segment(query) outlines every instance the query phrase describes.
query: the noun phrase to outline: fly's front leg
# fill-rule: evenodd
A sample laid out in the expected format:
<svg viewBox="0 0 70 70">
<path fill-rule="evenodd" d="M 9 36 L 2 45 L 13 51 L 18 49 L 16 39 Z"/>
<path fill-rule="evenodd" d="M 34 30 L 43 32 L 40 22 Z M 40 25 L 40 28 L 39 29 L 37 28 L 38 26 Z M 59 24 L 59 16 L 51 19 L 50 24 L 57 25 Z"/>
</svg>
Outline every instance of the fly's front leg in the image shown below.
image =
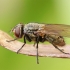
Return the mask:
<svg viewBox="0 0 70 70">
<path fill-rule="evenodd" d="M 16 38 L 12 40 L 7 41 L 9 40 L 5 40 L 8 42 L 14 41 L 18 39 L 19 38 Z"/>
<path fill-rule="evenodd" d="M 25 35 L 24 36 L 24 43 L 17 52 L 18 54 L 20 51 L 24 46 L 26 44 Z"/>
</svg>

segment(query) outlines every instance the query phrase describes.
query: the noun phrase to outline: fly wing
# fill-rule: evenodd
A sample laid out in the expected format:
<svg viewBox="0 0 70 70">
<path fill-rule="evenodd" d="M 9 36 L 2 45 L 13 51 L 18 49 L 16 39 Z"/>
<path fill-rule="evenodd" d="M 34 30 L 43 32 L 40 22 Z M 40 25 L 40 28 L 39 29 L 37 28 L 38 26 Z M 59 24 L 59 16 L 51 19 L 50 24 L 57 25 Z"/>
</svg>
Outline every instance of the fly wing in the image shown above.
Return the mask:
<svg viewBox="0 0 70 70">
<path fill-rule="evenodd" d="M 57 24 L 45 24 L 40 30 L 39 28 L 39 32 L 47 34 L 53 34 L 62 36 L 66 37 L 70 37 L 70 25 Z"/>
</svg>

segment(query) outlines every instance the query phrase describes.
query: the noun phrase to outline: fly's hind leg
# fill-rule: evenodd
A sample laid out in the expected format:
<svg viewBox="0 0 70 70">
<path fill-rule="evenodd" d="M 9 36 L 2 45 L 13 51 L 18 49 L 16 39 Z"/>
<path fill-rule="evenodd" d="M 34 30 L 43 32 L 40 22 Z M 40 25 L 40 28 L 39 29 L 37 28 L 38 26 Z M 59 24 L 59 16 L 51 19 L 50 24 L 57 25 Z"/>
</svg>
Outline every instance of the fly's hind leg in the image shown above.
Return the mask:
<svg viewBox="0 0 70 70">
<path fill-rule="evenodd" d="M 70 54 L 63 51 L 63 50 L 58 48 L 56 45 L 52 44 L 53 46 L 61 52 L 65 54 Z"/>
<path fill-rule="evenodd" d="M 70 53 L 67 53 L 63 51 L 63 50 L 59 48 L 48 38 L 47 39 L 48 43 L 49 42 L 57 49 L 61 52 L 65 54 L 70 54 Z"/>
</svg>

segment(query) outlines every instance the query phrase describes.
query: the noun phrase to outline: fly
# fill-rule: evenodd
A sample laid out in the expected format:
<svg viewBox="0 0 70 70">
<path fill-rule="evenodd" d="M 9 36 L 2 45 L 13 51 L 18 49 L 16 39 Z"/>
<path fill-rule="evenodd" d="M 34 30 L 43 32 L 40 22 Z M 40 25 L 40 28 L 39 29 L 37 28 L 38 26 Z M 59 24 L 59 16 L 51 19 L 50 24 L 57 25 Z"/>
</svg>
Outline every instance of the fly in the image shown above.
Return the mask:
<svg viewBox="0 0 70 70">
<path fill-rule="evenodd" d="M 12 30 L 12 31 L 16 37 L 14 40 L 6 41 L 9 42 L 14 41 L 18 39 L 23 37 L 24 39 L 24 43 L 21 47 L 17 52 L 18 54 L 19 52 L 22 48 L 23 48 L 26 43 L 26 40 L 30 41 L 28 42 L 34 41 L 34 47 L 36 43 L 37 55 L 37 62 L 39 65 L 38 54 L 38 46 L 39 42 L 43 42 L 48 41 L 50 43 L 57 49 L 61 52 L 65 54 L 70 54 L 68 53 L 67 53 L 60 49 L 59 48 L 58 46 L 64 46 L 65 44 L 64 38 L 62 37 L 70 37 L 70 25 L 56 24 L 47 24 L 41 23 L 43 24 L 33 23 L 29 23 L 24 25 L 20 23 L 21 24 L 16 25 Z"/>
</svg>

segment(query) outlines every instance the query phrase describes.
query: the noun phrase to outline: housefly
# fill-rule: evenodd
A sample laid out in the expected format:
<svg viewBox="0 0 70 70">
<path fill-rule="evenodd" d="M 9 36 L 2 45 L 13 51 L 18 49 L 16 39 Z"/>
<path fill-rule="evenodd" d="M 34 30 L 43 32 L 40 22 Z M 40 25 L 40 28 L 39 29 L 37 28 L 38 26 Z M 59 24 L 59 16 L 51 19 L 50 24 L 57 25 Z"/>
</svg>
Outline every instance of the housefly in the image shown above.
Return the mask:
<svg viewBox="0 0 70 70">
<path fill-rule="evenodd" d="M 67 53 L 60 49 L 59 48 L 58 46 L 64 46 L 65 44 L 64 38 L 62 37 L 70 37 L 70 25 L 56 24 L 47 24 L 41 23 L 43 24 L 35 23 L 29 23 L 24 25 L 21 23 L 20 23 L 14 27 L 11 31 L 15 34 L 16 38 L 13 40 L 7 41 L 9 42 L 17 40 L 18 38 L 22 38 L 23 36 L 24 40 L 24 43 L 21 47 L 17 52 L 18 54 L 19 52 L 19 51 L 23 48 L 26 43 L 26 40 L 30 41 L 28 42 L 34 41 L 34 46 L 36 43 L 37 53 L 37 63 L 39 63 L 38 58 L 38 46 L 39 42 L 43 42 L 48 41 L 49 42 L 57 49 L 61 52 L 65 54 L 70 54 L 68 53 Z"/>
</svg>

